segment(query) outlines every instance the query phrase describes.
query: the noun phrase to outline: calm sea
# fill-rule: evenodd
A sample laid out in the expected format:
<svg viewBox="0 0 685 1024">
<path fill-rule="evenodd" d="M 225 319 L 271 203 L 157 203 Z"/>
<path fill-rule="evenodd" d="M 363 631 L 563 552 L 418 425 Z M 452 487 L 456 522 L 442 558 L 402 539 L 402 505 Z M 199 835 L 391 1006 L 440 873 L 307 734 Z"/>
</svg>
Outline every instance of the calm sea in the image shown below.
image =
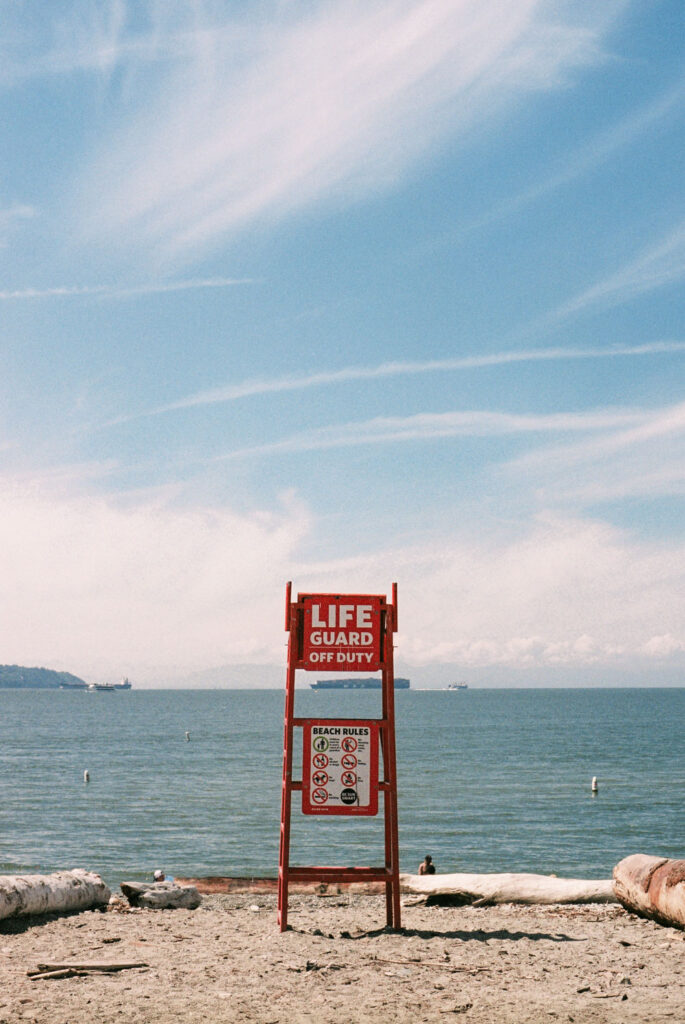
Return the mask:
<svg viewBox="0 0 685 1024">
<path fill-rule="evenodd" d="M 59 691 L 0 691 L 0 874 L 82 867 L 100 872 L 112 887 L 125 878 L 148 878 L 156 866 L 173 875 L 274 875 L 277 871 L 284 694 L 278 690 L 135 691 L 112 694 Z M 401 869 L 412 872 L 426 853 L 432 853 L 439 872 L 531 871 L 578 877 L 609 877 L 614 863 L 633 852 L 685 858 L 685 689 L 471 690 L 463 692 L 413 691 L 396 693 Z M 292 864 L 382 864 L 382 818 L 326 820 L 301 816 L 294 796 Z M 297 691 L 296 714 L 303 717 L 378 717 L 379 695 L 372 692 L 331 694 Z M 599 794 L 591 795 L 591 777 L 598 776 Z"/>
</svg>

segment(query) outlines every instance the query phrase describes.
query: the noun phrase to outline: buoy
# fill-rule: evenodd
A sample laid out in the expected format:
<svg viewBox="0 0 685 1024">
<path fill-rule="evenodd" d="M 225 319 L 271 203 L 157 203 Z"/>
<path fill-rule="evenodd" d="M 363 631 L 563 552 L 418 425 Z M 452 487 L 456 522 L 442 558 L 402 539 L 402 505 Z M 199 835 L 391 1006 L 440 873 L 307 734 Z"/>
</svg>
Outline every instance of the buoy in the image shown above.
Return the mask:
<svg viewBox="0 0 685 1024">
<path fill-rule="evenodd" d="M 598 792 L 598 786 L 597 777 L 593 777 L 592 779 L 591 788 L 592 793 L 594 793 Z"/>
<path fill-rule="evenodd" d="M 185 738 L 186 742 L 189 742 L 190 738 L 190 733 L 191 732 L 187 731 L 185 733 Z"/>
<path fill-rule="evenodd" d="M 86 769 L 83 774 L 84 782 L 87 783 L 90 781 L 90 775 L 88 769 Z"/>
</svg>

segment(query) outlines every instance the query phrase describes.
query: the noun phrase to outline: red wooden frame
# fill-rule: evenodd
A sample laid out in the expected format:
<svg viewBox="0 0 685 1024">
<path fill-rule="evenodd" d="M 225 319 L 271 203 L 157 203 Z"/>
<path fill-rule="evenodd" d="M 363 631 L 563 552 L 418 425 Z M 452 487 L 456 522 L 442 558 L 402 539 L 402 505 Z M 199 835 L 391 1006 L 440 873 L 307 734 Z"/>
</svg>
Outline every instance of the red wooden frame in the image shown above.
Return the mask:
<svg viewBox="0 0 685 1024">
<path fill-rule="evenodd" d="M 381 718 L 377 719 L 383 762 L 383 779 L 378 781 L 378 790 L 383 794 L 385 863 L 380 867 L 290 866 L 290 840 L 292 793 L 303 790 L 303 780 L 293 780 L 293 745 L 295 728 L 309 726 L 315 720 L 295 718 L 295 670 L 304 668 L 304 614 L 313 597 L 326 596 L 333 602 L 346 600 L 357 602 L 363 598 L 358 596 L 299 594 L 296 602 L 291 601 L 292 587 L 288 582 L 286 589 L 286 630 L 289 634 L 284 723 L 284 741 L 278 891 L 278 923 L 282 932 L 288 928 L 288 895 L 290 882 L 385 882 L 386 922 L 390 928 L 401 929 L 395 726 L 393 636 L 397 629 L 397 583 L 392 585 L 392 603 L 388 603 L 385 597 L 368 597 L 379 610 L 381 622 L 378 651 L 381 671 Z M 368 666 L 360 665 L 356 669 L 346 665 L 345 671 L 369 671 Z"/>
</svg>

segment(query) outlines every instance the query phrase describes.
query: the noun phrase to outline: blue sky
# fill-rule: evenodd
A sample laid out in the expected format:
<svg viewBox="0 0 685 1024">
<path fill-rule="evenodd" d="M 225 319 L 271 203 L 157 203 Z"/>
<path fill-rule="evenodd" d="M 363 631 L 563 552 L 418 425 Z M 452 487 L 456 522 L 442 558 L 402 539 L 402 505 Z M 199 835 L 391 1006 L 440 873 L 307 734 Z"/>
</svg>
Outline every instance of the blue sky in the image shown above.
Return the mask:
<svg viewBox="0 0 685 1024">
<path fill-rule="evenodd" d="M 223 665 L 283 665 L 283 589 L 385 593 L 398 581 L 402 613 L 397 658 L 418 686 L 464 678 L 483 683 L 680 683 L 685 662 L 684 559 L 685 426 L 683 300 L 685 261 L 683 6 L 680 0 L 587 3 L 475 0 L 308 3 L 4 2 L 0 43 L 1 166 L 0 183 L 0 662 L 63 667 L 92 679 L 128 674 L 143 685 L 222 677 Z"/>
</svg>

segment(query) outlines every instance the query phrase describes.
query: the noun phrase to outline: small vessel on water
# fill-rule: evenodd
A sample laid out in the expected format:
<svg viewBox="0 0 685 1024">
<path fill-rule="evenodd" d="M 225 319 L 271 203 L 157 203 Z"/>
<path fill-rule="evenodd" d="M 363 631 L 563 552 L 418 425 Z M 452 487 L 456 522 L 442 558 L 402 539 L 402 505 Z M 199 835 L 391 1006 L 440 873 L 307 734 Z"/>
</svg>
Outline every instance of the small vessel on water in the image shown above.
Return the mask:
<svg viewBox="0 0 685 1024">
<path fill-rule="evenodd" d="M 124 677 L 121 682 L 116 684 L 102 683 L 92 683 L 87 686 L 87 690 L 90 692 L 115 692 L 121 690 L 130 690 L 132 685 L 128 678 Z"/>
<path fill-rule="evenodd" d="M 464 682 L 460 682 L 456 683 L 451 683 L 447 685 L 446 689 L 451 691 L 454 690 L 464 690 L 468 689 L 468 684 Z"/>
<path fill-rule="evenodd" d="M 381 678 L 369 677 L 362 678 L 325 679 L 310 683 L 310 687 L 316 691 L 323 690 L 372 689 L 376 689 L 380 690 L 382 686 Z M 396 677 L 394 680 L 394 689 L 410 689 L 410 680 L 406 678 L 400 678 Z"/>
</svg>

